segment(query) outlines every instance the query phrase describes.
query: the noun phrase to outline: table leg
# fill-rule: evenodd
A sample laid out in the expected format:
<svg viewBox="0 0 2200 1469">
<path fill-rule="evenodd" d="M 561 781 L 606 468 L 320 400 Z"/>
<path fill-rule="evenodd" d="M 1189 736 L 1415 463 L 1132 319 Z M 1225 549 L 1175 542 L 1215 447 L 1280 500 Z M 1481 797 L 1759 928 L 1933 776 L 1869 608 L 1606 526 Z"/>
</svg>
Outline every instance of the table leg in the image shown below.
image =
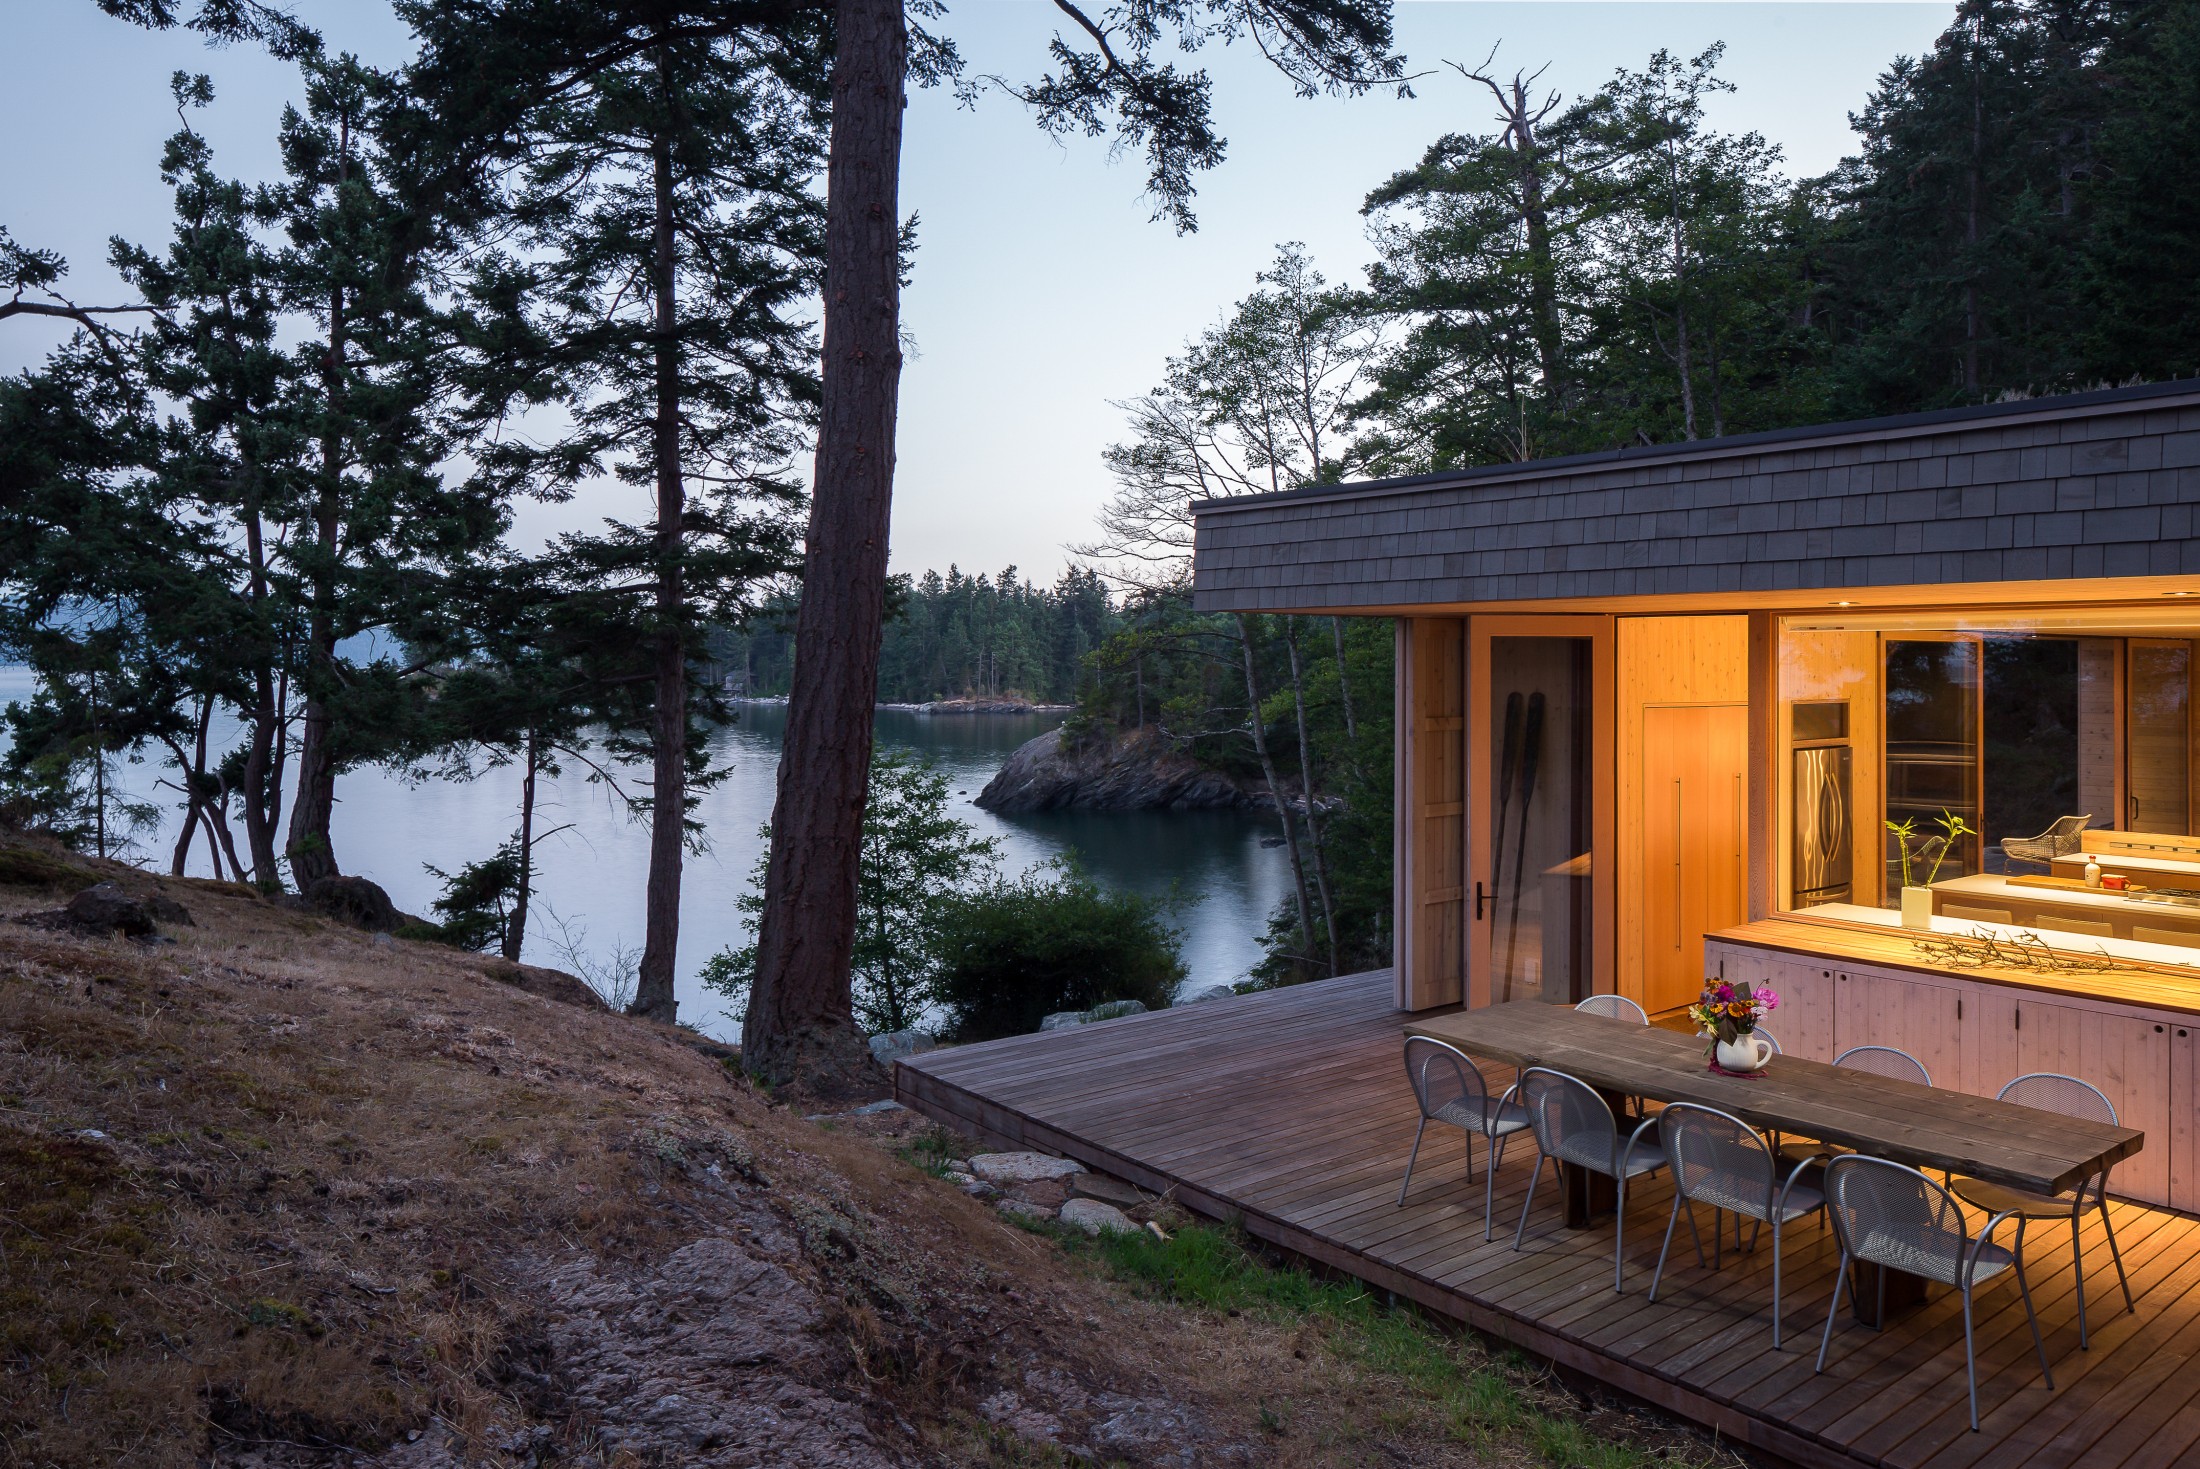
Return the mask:
<svg viewBox="0 0 2200 1469">
<path fill-rule="evenodd" d="M 1559 1168 L 1565 1224 L 1568 1228 L 1585 1228 L 1598 1216 L 1616 1211 L 1618 1197 L 1617 1184 L 1611 1176 L 1568 1164 L 1561 1164 Z M 1620 1123 L 1620 1135 L 1623 1146 L 1634 1124 L 1628 1122 L 1627 1099 L 1623 1094 L 1601 1093 Z"/>
<path fill-rule="evenodd" d="M 1878 1329 L 1921 1304 L 1926 1298 L 1928 1282 L 1926 1278 L 1912 1273 L 1863 1261 L 1852 1261 L 1849 1285 L 1855 1321 L 1860 1324 Z"/>
</svg>

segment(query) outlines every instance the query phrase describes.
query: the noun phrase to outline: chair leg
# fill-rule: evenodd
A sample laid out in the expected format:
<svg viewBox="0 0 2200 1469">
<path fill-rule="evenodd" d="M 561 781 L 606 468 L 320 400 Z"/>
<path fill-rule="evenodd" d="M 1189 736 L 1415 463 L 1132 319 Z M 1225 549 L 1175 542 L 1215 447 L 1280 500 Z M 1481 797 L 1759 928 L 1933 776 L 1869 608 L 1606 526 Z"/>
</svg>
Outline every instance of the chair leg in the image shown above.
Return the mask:
<svg viewBox="0 0 2200 1469">
<path fill-rule="evenodd" d="M 1821 1345 L 1814 1368 L 1814 1375 L 1822 1371 L 1835 1319 L 1847 1281 L 1846 1274 L 1849 1258 L 1847 1250 L 1843 1247 L 1836 1269 L 1836 1287 L 1829 1305 L 1829 1310 L 1822 1336 Z"/>
<path fill-rule="evenodd" d="M 1971 1283 L 1967 1278 L 1962 1288 L 1963 1315 L 1970 1414 L 1970 1427 L 1973 1432 L 1980 1432 L 1975 1356 L 1973 1336 Z M 1882 1266 L 1881 1274 L 1883 1279 L 1885 1271 Z"/>
<path fill-rule="evenodd" d="M 1513 1248 L 1516 1252 L 1521 1249 L 1524 1236 L 1524 1229 L 1546 1159 L 1546 1155 L 1539 1150 L 1538 1159 L 1516 1228 L 1516 1236 Z"/>
<path fill-rule="evenodd" d="M 1655 1302 L 1663 1268 L 1666 1261 L 1672 1236 L 1684 1202 L 1683 1195 L 1676 1189 L 1671 1211 L 1647 1298 L 1651 1303 Z"/>
<path fill-rule="evenodd" d="M 2089 1350 L 2089 1346 L 2085 1294 L 2085 1268 L 2082 1250 L 2080 1213 L 2078 1206 L 2074 1202 L 2071 1217 L 2071 1228 L 2074 1270 L 2076 1282 L 2076 1300 L 2081 1350 Z"/>
<path fill-rule="evenodd" d="M 2023 1230 L 2020 1224 L 2015 1247 L 2013 1267 L 2016 1274 L 2029 1325 L 2035 1342 L 2035 1350 L 2041 1364 L 2044 1385 L 2052 1392 L 2054 1386 L 2050 1366 L 2044 1350 L 2044 1344 L 2034 1309 L 2023 1264 Z"/>
<path fill-rule="evenodd" d="M 2096 1195 L 2098 1209 L 2101 1214 L 2112 1257 L 2127 1304 L 2127 1312 L 2135 1314 L 2135 1305 L 2121 1258 L 2113 1226 L 2111 1213 L 2105 1199 L 2105 1172 L 2097 1188 Z"/>
<path fill-rule="evenodd" d="M 1501 1163 L 1505 1140 L 1502 1136 L 1491 1140 L 1491 1147 L 1485 1170 L 1485 1243 L 1490 1242 L 1492 1237 L 1494 1202 L 1494 1180 Z"/>
<path fill-rule="evenodd" d="M 1474 1176 L 1473 1139 L 1476 1134 L 1471 1130 L 1463 1129 L 1463 1139 L 1466 1157 L 1466 1182 L 1471 1186 Z"/>
<path fill-rule="evenodd" d="M 1780 1348 L 1782 1332 L 1781 1305 L 1782 1297 L 1781 1251 L 1782 1237 L 1782 1224 L 1776 1218 L 1772 1225 L 1773 1278 L 1772 1285 L 1773 1345 L 1776 1351 Z"/>
<path fill-rule="evenodd" d="M 1622 1176 L 1615 1179 L 1617 1191 L 1617 1206 L 1615 1212 L 1615 1262 L 1614 1285 L 1615 1293 L 1623 1293 L 1624 1231 L 1624 1221 L 1627 1199 L 1626 1179 Z"/>
<path fill-rule="evenodd" d="M 1707 1264 L 1702 1244 L 1701 1236 L 1691 1204 L 1687 1211 L 1687 1215 L 1699 1268 L 1706 1268 Z"/>
<path fill-rule="evenodd" d="M 1404 1205 L 1411 1176 L 1417 1160 L 1418 1149 L 1421 1144 L 1425 1130 L 1427 1118 L 1424 1114 L 1417 1127 L 1416 1134 L 1404 1179 L 1401 1184 L 1397 1204 L 1399 1208 Z"/>
</svg>

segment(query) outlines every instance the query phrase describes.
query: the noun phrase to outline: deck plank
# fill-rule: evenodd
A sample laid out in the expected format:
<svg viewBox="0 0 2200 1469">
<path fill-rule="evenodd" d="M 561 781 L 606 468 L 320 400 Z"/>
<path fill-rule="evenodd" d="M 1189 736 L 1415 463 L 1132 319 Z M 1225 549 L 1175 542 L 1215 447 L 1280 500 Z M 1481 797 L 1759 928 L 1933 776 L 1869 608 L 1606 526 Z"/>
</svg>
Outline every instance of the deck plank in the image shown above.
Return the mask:
<svg viewBox="0 0 2200 1469">
<path fill-rule="evenodd" d="M 1787 1342 L 1770 1348 L 1770 1250 L 1726 1251 L 1719 1271 L 1698 1266 L 1685 1224 L 1677 1232 L 1660 1300 L 1646 1291 L 1672 1199 L 1662 1175 L 1630 1190 L 1625 1294 L 1612 1293 L 1612 1219 L 1578 1231 L 1558 1226 L 1556 1185 L 1546 1176 L 1522 1251 L 1510 1247 L 1535 1156 L 1532 1141 L 1515 1138 L 1497 1178 L 1495 1239 L 1482 1241 L 1483 1148 L 1467 1183 L 1456 1130 L 1430 1127 L 1405 1205 L 1396 1203 L 1417 1116 L 1398 1056 L 1404 1022 L 1386 971 L 1072 1029 L 928 1053 L 900 1063 L 895 1086 L 905 1104 L 997 1143 L 1053 1150 L 1172 1194 L 1193 1211 L 1242 1222 L 1254 1236 L 1365 1280 L 1721 1433 L 1767 1457 L 1810 1466 L 1883 1465 L 1893 1469 L 2061 1469 L 2065 1464 L 2136 1469 L 2200 1459 L 2200 1220 L 2118 1201 L 2113 1208 L 2139 1311 L 2126 1315 L 2097 1219 L 2084 1239 L 2093 1350 L 2078 1352 L 2068 1231 L 2035 1234 L 2026 1255 L 2058 1387 L 2043 1388 L 2014 1289 L 1982 1291 L 1976 1320 L 1983 1433 L 1969 1433 L 1959 1301 L 1943 1292 L 1881 1333 L 1840 1320 L 1824 1374 L 1810 1370 L 1833 1284 L 1834 1247 L 1814 1220 L 1791 1226 L 1784 1256 Z"/>
</svg>

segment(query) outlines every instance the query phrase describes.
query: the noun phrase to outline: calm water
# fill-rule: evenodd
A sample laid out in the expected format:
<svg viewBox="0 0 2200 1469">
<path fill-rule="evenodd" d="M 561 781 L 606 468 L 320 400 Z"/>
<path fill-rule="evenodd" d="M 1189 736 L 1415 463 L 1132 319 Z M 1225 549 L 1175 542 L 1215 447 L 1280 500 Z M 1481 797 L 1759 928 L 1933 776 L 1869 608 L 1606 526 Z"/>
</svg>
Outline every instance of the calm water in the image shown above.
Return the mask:
<svg viewBox="0 0 2200 1469">
<path fill-rule="evenodd" d="M 969 804 L 1012 749 L 1056 722 L 1051 716 L 923 715 L 881 711 L 877 725 L 879 745 L 929 758 L 950 777 L 955 812 L 983 835 L 999 838 L 1003 870 L 1014 873 L 1072 850 L 1099 882 L 1152 895 L 1175 889 L 1186 899 L 1178 918 L 1193 989 L 1238 979 L 1259 959 L 1258 939 L 1288 883 L 1285 853 L 1259 844 L 1274 829 L 1272 818 L 1228 813 L 1060 813 L 1002 818 Z M 425 914 L 441 886 L 422 864 L 450 870 L 487 855 L 516 830 L 520 778 L 516 769 L 488 772 L 472 782 L 411 784 L 388 772 L 368 768 L 343 776 L 331 835 L 341 867 L 383 885 L 402 910 Z M 606 788 L 569 763 L 562 777 L 538 783 L 537 831 L 566 827 L 538 847 L 537 907 L 531 914 L 526 960 L 567 968 L 557 943 L 561 921 L 571 942 L 598 961 L 641 944 L 648 828 L 630 820 Z M 724 1039 L 738 1030 L 718 997 L 693 978 L 705 958 L 744 937 L 733 900 L 745 887 L 763 846 L 757 832 L 770 818 L 783 717 L 779 707 L 753 706 L 712 738 L 714 754 L 733 774 L 703 796 L 698 816 L 707 826 L 711 849 L 687 863 L 683 887 L 679 1001 L 681 1017 Z M 150 763 L 114 771 L 131 793 L 175 806 L 174 794 L 154 786 L 164 772 Z M 145 839 L 137 860 L 164 870 L 181 815 L 170 808 L 159 833 Z M 31 693 L 28 671 L 0 666 L 0 706 Z M 191 857 L 193 876 L 212 872 L 202 837 Z"/>
</svg>

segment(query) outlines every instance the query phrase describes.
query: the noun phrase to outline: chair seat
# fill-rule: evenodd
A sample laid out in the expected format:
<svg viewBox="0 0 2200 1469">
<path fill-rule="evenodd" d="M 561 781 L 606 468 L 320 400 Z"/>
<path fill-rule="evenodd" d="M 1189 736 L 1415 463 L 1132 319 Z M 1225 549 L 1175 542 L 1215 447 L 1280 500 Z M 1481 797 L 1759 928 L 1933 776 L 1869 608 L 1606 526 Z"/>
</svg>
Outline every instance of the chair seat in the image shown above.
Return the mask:
<svg viewBox="0 0 2200 1469">
<path fill-rule="evenodd" d="M 1618 1157 L 1626 1148 L 1626 1139 L 1623 1134 L 1613 1145 L 1611 1153 L 1606 1153 L 1596 1138 L 1571 1138 L 1562 1140 L 1554 1156 L 1561 1162 L 1570 1163 L 1610 1176 L 1618 1176 Z M 1653 1134 L 1637 1142 L 1627 1160 L 1625 1176 L 1631 1178 L 1667 1167 L 1667 1161 L 1661 1140 Z"/>
<path fill-rule="evenodd" d="M 1798 1181 L 1788 1189 L 1783 1208 L 1776 1187 L 1770 1206 L 1766 1201 L 1760 1180 L 1730 1179 L 1722 1174 L 1698 1179 L 1689 1195 L 1690 1199 L 1750 1218 L 1771 1222 L 1774 1216 L 1783 1224 L 1816 1210 L 1825 1202 L 1822 1189 Z"/>
<path fill-rule="evenodd" d="M 1959 1177 L 1953 1181 L 1952 1192 L 1965 1202 L 1990 1214 L 2008 1213 L 2026 1219 L 2069 1219 L 2075 1206 L 2080 1212 L 2094 1208 L 2094 1199 L 2080 1195 L 2046 1195 L 1967 1177 Z"/>
<path fill-rule="evenodd" d="M 1840 1145 L 1791 1139 L 1782 1141 L 1777 1151 L 1780 1162 L 1789 1169 L 1806 1162 L 1825 1160 L 1849 1151 Z"/>
<path fill-rule="evenodd" d="M 1928 1278 L 1950 1286 L 1961 1286 L 1963 1260 L 1940 1249 L 1929 1248 L 1892 1230 L 1876 1230 L 1857 1243 L 1854 1253 L 1856 1258 Z M 1990 1243 L 1978 1248 L 1973 1281 L 1980 1284 L 2012 1267 L 2016 1255 L 2007 1247 Z"/>
<path fill-rule="evenodd" d="M 1485 1097 L 1478 1101 L 1462 1098 L 1445 1104 L 1431 1114 L 1432 1119 L 1452 1124 L 1489 1137 L 1507 1136 L 1527 1129 L 1531 1123 L 1526 1109 L 1515 1104 Z"/>
</svg>

